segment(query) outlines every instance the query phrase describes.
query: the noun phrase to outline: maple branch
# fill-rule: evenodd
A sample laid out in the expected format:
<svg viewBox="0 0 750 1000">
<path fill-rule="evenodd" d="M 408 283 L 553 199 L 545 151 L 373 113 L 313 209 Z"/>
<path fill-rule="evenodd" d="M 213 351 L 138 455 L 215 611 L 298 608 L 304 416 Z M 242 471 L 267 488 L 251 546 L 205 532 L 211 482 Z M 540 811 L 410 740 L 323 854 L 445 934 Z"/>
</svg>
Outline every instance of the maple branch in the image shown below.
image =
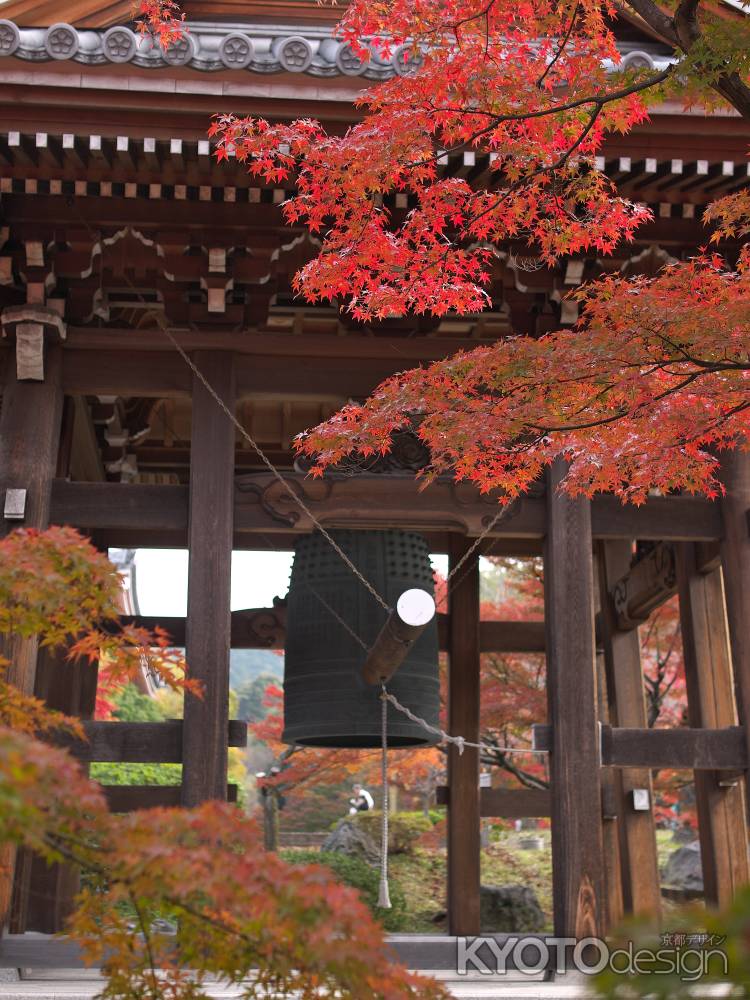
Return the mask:
<svg viewBox="0 0 750 1000">
<path fill-rule="evenodd" d="M 605 94 L 589 95 L 560 104 L 541 109 L 513 114 L 495 115 L 475 109 L 455 109 L 456 114 L 476 114 L 492 118 L 491 123 L 474 133 L 465 140 L 449 148 L 448 152 L 457 152 L 469 146 L 475 146 L 481 137 L 492 132 L 500 125 L 537 119 L 574 110 L 590 104 L 596 105 L 600 112 L 607 104 L 620 100 L 664 82 L 673 72 L 675 67 L 671 65 L 658 73 L 644 80 Z M 437 163 L 439 156 L 437 152 L 432 157 L 417 161 L 411 161 L 405 164 L 405 170 Z M 452 112 L 454 109 L 431 106 L 431 113 Z M 383 107 L 391 106 L 384 102 Z M 397 107 L 395 101 L 392 106 Z"/>
<path fill-rule="evenodd" d="M 578 3 L 573 12 L 570 23 L 564 36 L 561 41 L 555 54 L 536 83 L 537 88 L 541 88 L 544 81 L 559 60 L 570 39 L 574 27 L 580 11 L 580 3 Z"/>
<path fill-rule="evenodd" d="M 652 0 L 625 0 L 625 5 L 631 8 L 654 30 L 661 35 L 665 42 L 677 46 L 679 42 L 672 17 L 664 13 L 658 5 Z"/>
<path fill-rule="evenodd" d="M 497 1 L 498 0 L 489 0 L 489 3 L 481 10 L 474 14 L 450 23 L 450 25 L 453 29 L 458 39 L 458 29 L 464 25 L 483 18 L 488 19 L 489 14 Z"/>
<path fill-rule="evenodd" d="M 550 785 L 543 779 L 538 778 L 514 764 L 509 755 L 502 752 L 495 738 L 491 735 L 483 734 L 482 739 L 484 743 L 490 742 L 495 744 L 494 753 L 482 755 L 482 761 L 493 766 L 497 766 L 507 771 L 515 777 L 526 787 L 541 790 L 547 789 Z"/>
<path fill-rule="evenodd" d="M 667 15 L 651 0 L 625 0 L 626 4 L 632 9 L 669 44 L 688 54 L 694 45 L 702 36 L 698 19 L 698 12 L 701 0 L 681 0 L 673 18 Z M 722 74 L 712 86 L 722 96 L 745 118 L 750 118 L 750 89 L 737 72 Z"/>
</svg>

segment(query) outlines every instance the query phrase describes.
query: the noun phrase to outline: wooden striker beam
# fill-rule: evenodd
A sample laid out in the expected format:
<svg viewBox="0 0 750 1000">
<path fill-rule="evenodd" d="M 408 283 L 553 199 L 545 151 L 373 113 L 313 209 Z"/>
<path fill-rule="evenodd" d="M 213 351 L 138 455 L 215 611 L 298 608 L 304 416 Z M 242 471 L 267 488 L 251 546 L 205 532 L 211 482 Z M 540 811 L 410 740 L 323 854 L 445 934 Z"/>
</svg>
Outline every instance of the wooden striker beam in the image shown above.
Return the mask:
<svg viewBox="0 0 750 1000">
<path fill-rule="evenodd" d="M 225 799 L 227 792 L 227 744 L 230 635 L 231 631 L 230 592 L 233 521 L 234 461 L 235 430 L 230 420 L 196 376 L 193 386 L 192 431 L 190 476 L 188 602 L 186 628 L 186 657 L 189 675 L 200 682 L 203 688 L 202 699 L 186 694 L 183 735 L 183 776 L 182 801 L 185 806 L 193 806 L 210 799 Z M 234 403 L 234 379 L 232 355 L 196 351 L 195 362 L 219 397 L 232 409 Z"/>
<path fill-rule="evenodd" d="M 466 748 L 461 755 L 452 744 L 448 753 L 448 778 L 450 799 L 448 811 L 448 913 L 449 933 L 453 935 L 478 935 L 480 931 L 480 823 L 479 756 L 477 749 Z M 480 721 L 479 558 L 475 550 L 462 566 L 449 592 L 450 629 L 449 646 L 449 730 L 452 735 L 459 735 L 472 742 L 478 742 Z M 450 555 L 451 570 L 470 546 L 467 541 L 457 539 Z"/>
<path fill-rule="evenodd" d="M 545 595 L 545 619 L 548 628 L 547 657 L 548 714 L 552 729 L 550 764 L 554 931 L 557 936 L 602 936 L 606 910 L 603 897 L 604 871 L 601 815 L 601 787 L 599 771 L 591 518 L 590 503 L 584 498 L 571 499 L 557 490 L 565 471 L 565 464 L 558 460 L 547 473 L 547 530 L 544 559 Z"/>
</svg>

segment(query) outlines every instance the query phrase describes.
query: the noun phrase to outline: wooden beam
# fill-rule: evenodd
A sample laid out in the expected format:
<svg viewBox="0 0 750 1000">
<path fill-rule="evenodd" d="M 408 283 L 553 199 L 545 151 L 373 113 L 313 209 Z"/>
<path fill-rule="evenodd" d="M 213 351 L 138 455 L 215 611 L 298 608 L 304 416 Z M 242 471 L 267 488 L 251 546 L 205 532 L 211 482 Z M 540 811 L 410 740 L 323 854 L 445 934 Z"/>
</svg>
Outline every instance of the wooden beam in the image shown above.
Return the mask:
<svg viewBox="0 0 750 1000">
<path fill-rule="evenodd" d="M 697 728 L 656 729 L 601 726 L 601 764 L 605 766 L 659 769 L 718 770 L 736 771 L 746 768 L 748 759 L 742 744 L 744 737 L 743 728 L 738 726 L 705 729 Z M 552 727 L 548 725 L 534 725 L 533 747 L 537 752 L 549 751 L 552 746 Z"/>
<path fill-rule="evenodd" d="M 73 395 L 90 395 L 137 396 L 167 398 L 190 398 L 190 371 L 179 356 L 172 350 L 165 349 L 159 352 L 131 352 L 127 350 L 97 352 L 86 350 L 77 350 L 69 346 L 64 351 L 63 382 L 66 393 Z"/>
<path fill-rule="evenodd" d="M 553 917 L 555 935 L 581 937 L 602 935 L 606 917 L 603 894 L 604 868 L 601 814 L 601 789 L 598 762 L 598 731 L 591 521 L 590 503 L 584 498 L 573 499 L 557 491 L 566 470 L 565 464 L 558 460 L 547 473 L 547 530 L 544 563 L 545 595 L 545 619 L 547 626 L 547 682 L 549 719 L 553 729 L 550 759 L 550 783 L 552 794 Z"/>
<path fill-rule="evenodd" d="M 630 551 L 623 550 L 619 563 L 624 570 L 621 576 L 609 584 L 608 590 L 616 617 L 613 624 L 620 630 L 633 630 L 646 621 L 652 612 L 676 593 L 677 583 L 674 546 L 661 541 L 634 564 L 630 566 Z"/>
<path fill-rule="evenodd" d="M 720 568 L 703 574 L 698 571 L 694 546 L 685 544 L 678 548 L 678 579 L 682 638 L 688 706 L 688 720 L 691 726 L 721 729 L 734 726 L 737 720 L 734 692 L 734 683 L 721 572 Z M 702 769 L 694 773 L 705 897 L 707 903 L 723 908 L 729 904 L 740 887 L 750 879 L 748 860 L 746 810 L 743 785 L 740 781 L 720 783 L 717 774 Z M 737 738 L 747 768 L 744 733 L 739 730 Z"/>
<path fill-rule="evenodd" d="M 622 631 L 618 628 L 621 619 L 611 595 L 618 590 L 612 581 L 624 579 L 629 571 L 633 544 L 624 540 L 598 543 L 598 569 L 601 613 L 600 628 L 604 657 L 609 722 L 615 726 L 647 728 L 643 673 L 640 652 L 640 641 L 637 629 Z M 617 806 L 617 830 L 623 903 L 627 912 L 659 917 L 661 901 L 654 815 L 652 778 L 649 770 L 628 768 L 618 771 L 612 778 Z M 634 809 L 633 790 L 645 789 L 649 796 L 649 809 Z M 625 607 L 632 613 L 632 606 L 628 600 Z M 629 597 L 634 596 L 628 586 Z"/>
<path fill-rule="evenodd" d="M 355 333 L 345 336 L 305 333 L 304 337 L 289 337 L 271 333 L 254 332 L 250 335 L 239 335 L 235 332 L 219 329 L 202 328 L 198 330 L 185 329 L 174 333 L 183 349 L 190 353 L 197 350 L 224 351 L 235 353 L 238 361 L 244 354 L 252 359 L 277 358 L 280 364 L 292 359 L 306 361 L 317 359 L 324 363 L 338 359 L 362 361 L 388 361 L 399 365 L 400 371 L 411 364 L 448 358 L 468 345 L 464 338 L 438 337 L 361 336 Z M 175 363 L 179 360 L 165 335 L 158 331 L 123 328 L 68 327 L 66 349 L 78 352 L 87 351 L 100 358 L 125 353 L 124 344 L 129 352 L 141 352 L 152 357 L 168 352 Z"/>
<path fill-rule="evenodd" d="M 62 746 L 80 761 L 95 762 L 181 763 L 183 759 L 183 720 L 169 720 L 162 722 L 115 722 L 87 721 L 83 724 L 86 740 L 82 741 L 69 737 L 55 739 L 56 744 Z M 237 720 L 230 720 L 227 725 L 225 745 L 229 747 L 247 747 L 247 723 Z"/>
<path fill-rule="evenodd" d="M 274 607 L 236 610 L 231 613 L 231 649 L 283 649 L 285 644 L 286 607 L 282 604 Z M 480 652 L 511 653 L 543 653 L 545 649 L 545 627 L 543 621 L 481 621 L 479 626 Z M 167 632 L 175 646 L 181 647 L 185 646 L 185 619 L 181 617 L 139 615 L 135 616 L 121 616 L 121 622 L 150 629 L 161 627 Z M 449 646 L 449 615 L 438 614 L 438 631 L 440 650 L 448 651 Z"/>
<path fill-rule="evenodd" d="M 183 736 L 183 772 L 182 801 L 185 806 L 193 806 L 210 799 L 225 799 L 227 783 L 227 733 L 229 686 L 229 660 L 231 633 L 230 600 L 231 559 L 233 534 L 233 502 L 235 430 L 216 400 L 197 376 L 193 383 L 190 481 L 188 601 L 186 632 L 186 653 L 189 675 L 201 683 L 203 690 L 201 699 L 186 693 Z M 231 410 L 234 406 L 234 373 L 232 355 L 196 351 L 195 362 L 213 391 Z"/>
<path fill-rule="evenodd" d="M 748 767 L 742 727 L 732 726 L 721 729 L 705 729 L 687 728 L 663 729 L 602 727 L 602 764 L 610 766 L 656 769 L 665 768 L 710 771 L 721 770 L 738 771 Z"/>
<path fill-rule="evenodd" d="M 158 808 L 178 808 L 181 804 L 181 789 L 179 785 L 149 785 L 139 786 L 117 785 L 106 785 L 102 787 L 110 811 L 114 813 L 126 813 L 145 809 Z M 236 802 L 238 797 L 238 786 L 234 784 L 228 784 L 226 790 L 226 800 L 230 802 Z"/>
<path fill-rule="evenodd" d="M 696 497 L 651 497 L 642 505 L 624 504 L 615 496 L 598 496 L 591 503 L 592 535 L 601 539 L 681 540 L 708 541 L 723 537 L 723 527 L 721 507 L 718 502 Z"/>
<path fill-rule="evenodd" d="M 74 483 L 56 479 L 52 484 L 51 517 L 52 523 L 69 525 L 91 531 L 102 528 L 112 530 L 134 528 L 142 530 L 146 528 L 153 531 L 186 531 L 188 519 L 188 487 L 165 485 L 159 486 L 119 483 Z"/>
<path fill-rule="evenodd" d="M 541 621 L 488 621 L 481 621 L 479 627 L 481 652 L 509 653 L 544 653 L 546 648 L 546 638 L 545 623 Z"/>
<path fill-rule="evenodd" d="M 549 817 L 552 809 L 549 790 L 522 788 L 480 788 L 480 815 L 484 818 L 497 818 L 516 819 Z M 436 793 L 436 801 L 438 805 L 450 805 L 450 786 L 438 786 Z"/>
<path fill-rule="evenodd" d="M 478 935 L 480 931 L 480 832 L 479 755 L 476 749 L 466 748 L 461 755 L 452 744 L 448 751 L 448 782 L 450 790 L 447 851 L 448 877 L 448 913 L 449 933 L 455 935 Z M 455 583 L 449 589 L 450 624 L 449 641 L 448 725 L 451 734 L 476 743 L 479 739 L 480 707 L 479 579 L 479 557 L 475 550 L 465 562 Z M 468 543 L 457 538 L 451 551 L 449 564 L 452 570 L 468 551 Z"/>
<path fill-rule="evenodd" d="M 362 474 L 350 478 L 316 480 L 291 472 L 284 474 L 292 490 L 302 493 L 305 501 L 326 526 L 377 529 L 391 526 L 477 536 L 497 508 L 470 485 L 441 479 L 423 491 L 415 479 Z M 69 524 L 90 531 L 170 532 L 182 539 L 188 528 L 188 487 L 111 483 L 70 483 L 56 479 L 52 488 L 51 522 Z M 228 490 L 235 499 L 235 535 L 258 533 L 298 534 L 313 530 L 314 525 L 270 474 L 255 473 L 237 477 Z M 716 504 L 706 500 L 676 497 L 649 499 L 619 530 L 637 531 L 628 537 L 649 538 L 662 528 L 666 513 L 672 525 L 668 538 L 705 539 L 719 531 Z M 545 536 L 545 499 L 523 497 L 487 537 L 532 542 Z M 608 498 L 599 498 L 592 503 L 594 513 Z M 616 537 L 615 529 L 610 525 L 603 537 Z"/>
</svg>

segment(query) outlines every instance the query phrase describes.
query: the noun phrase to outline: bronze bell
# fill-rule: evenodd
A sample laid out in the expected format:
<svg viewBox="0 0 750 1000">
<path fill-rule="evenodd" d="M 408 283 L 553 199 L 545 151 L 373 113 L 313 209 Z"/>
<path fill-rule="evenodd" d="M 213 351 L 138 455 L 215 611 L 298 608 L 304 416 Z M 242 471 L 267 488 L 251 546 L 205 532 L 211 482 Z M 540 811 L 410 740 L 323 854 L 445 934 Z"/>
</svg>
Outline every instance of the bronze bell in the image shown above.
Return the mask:
<svg viewBox="0 0 750 1000">
<path fill-rule="evenodd" d="M 373 748 L 381 745 L 381 704 L 379 687 L 367 684 L 361 674 L 368 652 L 387 618 L 387 613 L 354 575 L 322 534 L 317 533 L 301 538 L 296 546 L 287 604 L 284 691 L 285 726 L 282 738 L 285 743 L 324 747 Z M 434 595 L 434 582 L 427 543 L 421 535 L 402 531 L 361 531 L 341 530 L 330 533 L 357 568 L 392 607 L 404 591 L 417 587 Z M 433 618 L 389 682 L 388 688 L 402 704 L 431 725 L 438 726 L 440 706 L 437 619 Z M 388 745 L 394 747 L 430 745 L 438 738 L 388 705 Z M 366 649 L 353 637 L 357 635 L 364 642 Z"/>
</svg>

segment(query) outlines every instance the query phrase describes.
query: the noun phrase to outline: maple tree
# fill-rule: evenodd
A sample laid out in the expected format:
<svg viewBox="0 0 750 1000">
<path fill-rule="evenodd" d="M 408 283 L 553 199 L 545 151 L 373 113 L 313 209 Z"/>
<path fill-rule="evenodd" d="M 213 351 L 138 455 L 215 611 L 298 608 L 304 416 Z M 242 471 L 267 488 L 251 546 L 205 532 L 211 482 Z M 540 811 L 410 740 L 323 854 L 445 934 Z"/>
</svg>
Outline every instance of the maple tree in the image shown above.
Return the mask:
<svg viewBox="0 0 750 1000">
<path fill-rule="evenodd" d="M 380 750 L 355 748 L 320 748 L 284 744 L 281 739 L 283 728 L 283 690 L 270 683 L 266 689 L 266 704 L 268 711 L 264 719 L 250 726 L 254 736 L 263 742 L 273 754 L 274 759 L 258 782 L 264 815 L 266 846 L 273 851 L 278 845 L 278 809 L 281 802 L 298 813 L 306 792 L 313 788 L 337 788 L 344 785 L 339 804 L 340 818 L 348 813 L 349 786 L 356 782 L 366 785 L 379 784 Z M 431 800 L 437 783 L 444 774 L 444 756 L 435 746 L 389 751 L 389 777 L 395 785 L 422 797 L 424 801 Z"/>
<path fill-rule="evenodd" d="M 410 313 L 473 312 L 488 305 L 493 256 L 499 243 L 528 244 L 547 263 L 576 252 L 608 253 L 650 216 L 647 209 L 619 197 L 614 184 L 596 168 L 596 155 L 611 132 L 626 132 L 647 118 L 647 105 L 670 97 L 709 108 L 728 105 L 750 118 L 750 24 L 741 11 L 721 10 L 703 0 L 631 0 L 620 5 L 591 0 L 512 2 L 508 0 L 357 0 L 348 5 L 336 33 L 361 56 L 399 54 L 401 75 L 362 94 L 363 120 L 338 137 L 310 119 L 283 124 L 219 114 L 210 128 L 219 160 L 232 155 L 270 183 L 293 181 L 297 190 L 283 207 L 288 223 L 305 225 L 320 242 L 320 251 L 295 277 L 295 288 L 310 300 L 332 299 L 363 321 Z M 653 279 L 611 276 L 580 292 L 583 314 L 574 327 L 539 339 L 516 337 L 386 381 L 364 406 L 351 405 L 300 440 L 301 450 L 318 457 L 318 473 L 351 452 L 387 451 L 392 432 L 413 425 L 432 452 L 432 473 L 450 471 L 500 493 L 503 504 L 522 492 L 557 455 L 571 462 L 563 487 L 589 495 L 603 489 L 640 503 L 652 487 L 717 493 L 715 448 L 747 445 L 748 253 L 744 246 L 726 259 L 710 253 L 670 267 Z M 674 59 L 661 71 L 632 67 L 618 53 L 613 24 L 627 14 L 674 49 Z M 749 199 L 743 192 L 717 201 L 705 215 L 718 224 L 714 238 L 746 236 Z M 478 182 L 440 174 L 446 153 L 467 150 L 491 154 L 489 179 Z M 146 25 L 162 31 L 158 0 L 148 0 L 143 9 Z M 396 192 L 408 196 L 408 211 L 391 210 L 383 200 Z"/>
<path fill-rule="evenodd" d="M 386 954 L 382 932 L 354 891 L 334 883 L 324 867 L 291 865 L 264 853 L 257 824 L 230 804 L 210 803 L 193 810 L 159 809 L 119 816 L 109 814 L 102 792 L 67 752 L 39 741 L 62 731 L 84 737 L 80 723 L 53 711 L 5 680 L 9 662 L 3 659 L 0 676 L 0 866 L 8 864 L 10 844 L 30 848 L 50 862 L 71 862 L 85 869 L 89 878 L 66 929 L 82 946 L 88 960 L 101 966 L 108 980 L 101 995 L 109 1000 L 196 1000 L 206 996 L 206 977 L 216 975 L 235 984 L 252 977 L 258 991 L 310 999 L 328 991 L 342 997 L 399 1000 L 446 997 L 440 986 L 408 974 Z M 105 654 L 111 682 L 123 684 L 135 676 L 145 656 L 165 683 L 175 690 L 201 694 L 165 634 L 119 625 L 119 575 L 106 558 L 71 528 L 51 528 L 44 532 L 19 529 L 0 541 L 0 637 L 37 641 L 43 646 L 66 648 L 71 656 L 95 660 Z M 174 936 L 158 932 L 164 917 L 177 928 Z"/>
</svg>

